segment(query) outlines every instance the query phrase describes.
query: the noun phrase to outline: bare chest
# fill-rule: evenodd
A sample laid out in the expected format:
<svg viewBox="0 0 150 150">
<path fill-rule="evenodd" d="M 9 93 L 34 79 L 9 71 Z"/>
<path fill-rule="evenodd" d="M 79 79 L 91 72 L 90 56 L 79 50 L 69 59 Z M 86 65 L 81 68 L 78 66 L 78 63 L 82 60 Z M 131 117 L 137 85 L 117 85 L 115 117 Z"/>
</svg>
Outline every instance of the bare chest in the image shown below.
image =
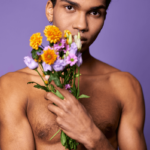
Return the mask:
<svg viewBox="0 0 150 150">
<path fill-rule="evenodd" d="M 110 91 L 109 91 L 99 83 L 91 84 L 88 83 L 90 82 L 81 82 L 80 87 L 80 94 L 85 94 L 90 96 L 90 98 L 88 99 L 81 99 L 79 100 L 80 102 L 92 116 L 93 120 L 96 125 L 105 135 L 108 139 L 111 139 L 116 134 L 118 125 L 119 124 L 120 114 L 120 110 L 119 106 L 117 102 L 113 97 Z M 51 101 L 47 101 L 44 97 L 45 92 L 38 89 L 32 88 L 32 93 L 29 98 L 29 101 L 27 110 L 28 118 L 32 128 L 34 136 L 37 141 L 41 141 L 46 143 L 49 144 L 54 144 L 60 142 L 60 131 L 50 142 L 49 140 L 59 129 L 59 127 L 56 121 L 56 115 L 49 111 L 47 107 L 49 103 L 53 103 Z"/>
</svg>

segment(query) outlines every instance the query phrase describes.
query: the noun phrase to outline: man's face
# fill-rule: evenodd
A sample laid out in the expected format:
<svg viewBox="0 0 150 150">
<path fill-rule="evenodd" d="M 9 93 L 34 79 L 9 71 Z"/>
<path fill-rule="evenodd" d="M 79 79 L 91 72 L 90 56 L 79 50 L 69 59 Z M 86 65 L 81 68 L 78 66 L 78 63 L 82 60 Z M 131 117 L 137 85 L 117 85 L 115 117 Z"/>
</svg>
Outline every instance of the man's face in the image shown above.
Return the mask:
<svg viewBox="0 0 150 150">
<path fill-rule="evenodd" d="M 56 4 L 54 8 L 53 24 L 56 25 L 62 32 L 64 36 L 64 30 L 68 30 L 74 35 L 78 33 L 78 30 L 83 31 L 84 31 L 84 33 L 80 32 L 81 36 L 81 41 L 83 37 L 82 48 L 82 52 L 88 48 L 94 41 L 98 35 L 101 30 L 103 26 L 106 14 L 106 11 L 105 6 L 106 8 L 105 0 L 57 0 Z"/>
</svg>

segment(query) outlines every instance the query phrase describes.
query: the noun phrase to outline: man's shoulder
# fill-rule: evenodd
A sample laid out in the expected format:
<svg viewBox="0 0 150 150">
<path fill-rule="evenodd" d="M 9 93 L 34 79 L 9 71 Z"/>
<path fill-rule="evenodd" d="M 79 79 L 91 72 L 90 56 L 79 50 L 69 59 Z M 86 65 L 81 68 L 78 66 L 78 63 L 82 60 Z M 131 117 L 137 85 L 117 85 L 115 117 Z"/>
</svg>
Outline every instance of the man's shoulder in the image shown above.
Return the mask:
<svg viewBox="0 0 150 150">
<path fill-rule="evenodd" d="M 129 72 L 115 71 L 117 72 L 113 72 L 109 74 L 109 83 L 111 86 L 111 88 L 114 93 L 116 97 L 120 102 L 122 106 L 126 105 L 127 103 L 131 105 L 135 103 L 143 103 L 144 99 L 143 98 L 142 88 L 139 81 L 130 73 Z M 140 100 L 139 98 L 140 96 Z"/>
<path fill-rule="evenodd" d="M 18 70 L 14 72 L 12 72 L 6 73 L 6 74 L 0 77 L 0 86 L 5 87 L 9 89 L 8 87 L 13 86 L 14 84 L 14 89 L 16 86 L 16 89 L 18 85 L 22 82 L 26 80 L 28 80 L 29 77 L 26 72 L 23 72 L 22 70 Z"/>
<path fill-rule="evenodd" d="M 27 91 L 28 87 L 27 82 L 29 82 L 31 77 L 30 78 L 30 74 L 25 70 L 27 69 L 20 69 L 22 70 L 18 70 L 14 72 L 10 72 L 0 77 L 0 98 L 8 101 L 8 99 L 11 99 L 12 101 L 12 98 L 9 97 L 13 97 L 13 101 L 16 99 L 17 101 L 19 98 L 23 100 L 24 98 L 25 100 L 28 94 L 28 89 Z M 3 98 L 4 97 L 6 98 Z"/>
</svg>

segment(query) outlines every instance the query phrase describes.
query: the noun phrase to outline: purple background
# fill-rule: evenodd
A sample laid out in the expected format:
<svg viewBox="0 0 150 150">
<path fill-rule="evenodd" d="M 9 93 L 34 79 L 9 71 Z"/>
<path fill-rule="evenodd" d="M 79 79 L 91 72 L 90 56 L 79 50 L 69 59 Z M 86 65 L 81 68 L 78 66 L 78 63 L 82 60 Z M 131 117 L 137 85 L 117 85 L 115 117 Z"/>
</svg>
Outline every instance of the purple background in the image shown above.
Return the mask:
<svg viewBox="0 0 150 150">
<path fill-rule="evenodd" d="M 149 128 L 150 124 L 150 108 L 149 110 L 150 102 L 150 37 L 150 0 L 113 0 L 108 10 L 108 13 L 105 24 L 103 29 L 96 40 L 91 47 L 90 51 L 92 55 L 96 58 L 105 62 L 123 71 L 129 72 L 137 78 L 140 82 L 142 86 L 144 94 L 146 107 L 146 118 L 144 132 L 148 148 L 150 150 L 150 132 Z M 14 71 L 26 67 L 23 61 L 23 57 L 29 55 L 31 50 L 29 46 L 29 39 L 32 34 L 38 32 L 43 32 L 45 26 L 49 24 L 45 16 L 45 7 L 47 0 L 43 0 L 39 1 L 35 0 L 30 0 L 26 1 L 18 0 L 10 1 L 12 0 L 0 0 L 0 66 L 0 77 L 8 72 Z M 46 45 L 46 39 L 44 39 L 43 45 Z"/>
</svg>

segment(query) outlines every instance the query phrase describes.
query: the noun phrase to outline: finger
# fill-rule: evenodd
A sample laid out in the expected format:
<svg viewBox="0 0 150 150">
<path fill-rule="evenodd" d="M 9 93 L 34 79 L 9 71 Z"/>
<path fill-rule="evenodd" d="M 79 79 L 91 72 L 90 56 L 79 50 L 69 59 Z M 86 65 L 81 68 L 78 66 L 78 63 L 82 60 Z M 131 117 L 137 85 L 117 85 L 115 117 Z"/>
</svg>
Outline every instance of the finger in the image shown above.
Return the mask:
<svg viewBox="0 0 150 150">
<path fill-rule="evenodd" d="M 63 104 L 64 106 L 63 101 L 62 99 L 61 99 L 53 93 L 51 92 L 47 92 L 49 93 L 46 93 L 45 97 L 46 99 L 51 101 L 57 105 L 58 107 L 63 108 Z"/>
<path fill-rule="evenodd" d="M 57 115 L 57 116 L 64 117 L 65 112 L 60 108 L 51 104 L 48 105 L 48 110 Z"/>
<path fill-rule="evenodd" d="M 62 88 L 55 86 L 56 91 L 57 90 L 63 95 L 64 99 L 69 100 L 67 99 L 72 99 L 74 97 L 67 89 L 63 88 Z"/>
</svg>

